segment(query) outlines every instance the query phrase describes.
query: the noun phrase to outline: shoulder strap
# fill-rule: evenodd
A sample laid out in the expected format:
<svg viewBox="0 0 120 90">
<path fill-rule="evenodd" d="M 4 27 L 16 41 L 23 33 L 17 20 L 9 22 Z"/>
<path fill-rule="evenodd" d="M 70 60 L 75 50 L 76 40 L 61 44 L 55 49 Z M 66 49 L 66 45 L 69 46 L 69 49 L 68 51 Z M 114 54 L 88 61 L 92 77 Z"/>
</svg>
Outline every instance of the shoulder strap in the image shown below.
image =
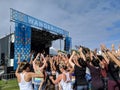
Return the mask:
<svg viewBox="0 0 120 90">
<path fill-rule="evenodd" d="M 21 78 L 21 82 L 22 82 L 26 81 L 24 79 L 25 73 L 20 73 Z"/>
</svg>

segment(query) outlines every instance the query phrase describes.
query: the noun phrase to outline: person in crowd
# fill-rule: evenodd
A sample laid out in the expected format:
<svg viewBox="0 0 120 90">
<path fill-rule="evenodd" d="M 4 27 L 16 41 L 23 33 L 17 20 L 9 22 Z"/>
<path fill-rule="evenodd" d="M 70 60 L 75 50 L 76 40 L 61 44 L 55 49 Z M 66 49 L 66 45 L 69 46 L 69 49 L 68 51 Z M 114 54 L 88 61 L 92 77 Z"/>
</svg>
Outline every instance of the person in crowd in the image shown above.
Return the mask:
<svg viewBox="0 0 120 90">
<path fill-rule="evenodd" d="M 44 78 L 44 76 L 41 72 L 41 74 L 37 74 L 33 72 L 30 72 L 30 64 L 27 62 L 26 61 L 20 62 L 19 58 L 18 60 L 18 66 L 15 72 L 15 76 L 16 75 L 20 90 L 33 90 L 32 83 L 32 78 L 35 77 Z"/>
<path fill-rule="evenodd" d="M 35 58 L 34 59 L 35 55 L 34 56 L 35 52 L 33 49 L 30 54 L 30 63 L 29 61 L 30 65 L 30 71 L 33 72 L 34 72 L 33 66 L 33 62 Z"/>
<path fill-rule="evenodd" d="M 74 50 L 69 60 L 70 65 L 74 68 L 75 80 L 75 90 L 87 90 L 88 89 L 88 85 L 87 81 L 85 77 L 86 73 L 86 62 L 84 60 L 84 56 L 83 58 L 82 55 L 81 56 L 81 57 L 77 58 L 76 63 L 72 63 L 74 62 L 72 60 L 75 55 L 76 52 Z M 80 48 L 81 53 L 79 54 L 83 54 L 82 52 L 82 48 Z"/>
<path fill-rule="evenodd" d="M 46 61 L 43 55 L 43 54 L 38 53 L 36 57 L 33 62 L 33 68 L 35 73 L 39 74 L 43 74 L 44 76 L 45 77 L 45 70 L 44 69 L 46 65 Z M 42 90 L 42 86 L 45 80 L 44 81 L 45 78 L 38 78 L 34 77 L 36 78 L 33 77 L 34 90 L 38 90 L 38 89 Z"/>
<path fill-rule="evenodd" d="M 103 53 L 103 55 L 107 61 L 108 65 L 108 90 L 120 90 L 120 80 L 119 73 L 120 63 L 119 59 L 115 56 L 115 51 L 113 55 L 113 52 L 112 52 L 105 47 L 105 45 L 101 45 L 101 49 Z"/>
<path fill-rule="evenodd" d="M 54 90 L 55 86 L 54 88 L 54 85 L 49 78 L 50 75 L 52 75 L 52 70 L 53 68 L 52 63 L 53 65 L 52 61 L 53 61 L 51 56 L 47 56 L 46 62 L 47 60 L 46 65 L 46 71 L 45 69 L 46 73 L 46 81 L 45 82 L 46 86 L 46 90 L 53 89 Z"/>
<path fill-rule="evenodd" d="M 65 65 L 61 64 L 60 63 L 59 68 L 61 72 L 61 75 L 60 73 L 56 79 L 55 81 L 53 78 L 53 76 L 50 76 L 51 81 L 55 84 L 59 84 L 59 90 L 73 90 L 71 84 L 71 78 L 69 72 L 66 71 L 67 67 Z"/>
<path fill-rule="evenodd" d="M 101 77 L 103 81 L 104 86 L 104 90 L 108 90 L 108 86 L 107 88 L 108 84 L 107 86 L 108 78 L 108 72 L 107 74 L 108 70 L 108 66 L 107 61 L 104 57 L 105 56 L 99 55 L 97 55 L 98 58 L 100 62 L 100 69 Z"/>
<path fill-rule="evenodd" d="M 91 77 L 92 77 L 91 80 L 91 89 L 94 90 L 104 90 L 104 86 L 103 81 L 101 75 L 101 63 L 100 62 L 102 61 L 98 60 L 99 59 L 95 56 L 94 55 L 94 54 L 91 50 L 90 55 L 90 59 L 91 57 L 90 61 L 91 59 L 90 63 L 87 64 L 88 68 L 90 69 Z"/>
</svg>

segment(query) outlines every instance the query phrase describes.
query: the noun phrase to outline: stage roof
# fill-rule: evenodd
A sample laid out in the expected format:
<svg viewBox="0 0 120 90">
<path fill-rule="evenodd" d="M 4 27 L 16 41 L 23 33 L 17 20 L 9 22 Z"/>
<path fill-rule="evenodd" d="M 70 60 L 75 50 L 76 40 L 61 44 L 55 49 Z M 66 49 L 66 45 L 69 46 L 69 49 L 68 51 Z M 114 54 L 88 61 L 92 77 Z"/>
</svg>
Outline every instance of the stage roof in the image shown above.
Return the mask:
<svg viewBox="0 0 120 90">
<path fill-rule="evenodd" d="M 33 40 L 31 41 L 40 41 L 41 43 L 45 43 L 51 41 L 59 39 L 63 39 L 63 36 L 58 34 L 59 35 L 48 32 L 50 31 L 35 29 L 37 28 L 32 28 L 32 34 L 30 35 L 32 35 L 31 39 Z"/>
</svg>

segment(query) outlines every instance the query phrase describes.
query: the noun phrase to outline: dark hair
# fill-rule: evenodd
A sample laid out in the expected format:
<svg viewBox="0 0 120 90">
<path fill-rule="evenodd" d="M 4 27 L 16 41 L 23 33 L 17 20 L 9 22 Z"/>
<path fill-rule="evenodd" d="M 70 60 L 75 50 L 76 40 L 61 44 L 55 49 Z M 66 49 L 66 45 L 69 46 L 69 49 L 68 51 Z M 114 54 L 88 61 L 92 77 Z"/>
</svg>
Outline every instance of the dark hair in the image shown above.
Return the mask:
<svg viewBox="0 0 120 90">
<path fill-rule="evenodd" d="M 83 48 L 82 49 L 83 54 L 85 54 L 90 53 L 90 49 L 86 47 L 82 46 L 79 46 Z"/>
<path fill-rule="evenodd" d="M 67 56 L 69 59 L 71 55 L 69 54 L 67 54 Z"/>
<path fill-rule="evenodd" d="M 100 61 L 95 59 L 93 59 L 92 62 L 93 65 L 97 67 L 99 67 L 99 65 Z"/>
<path fill-rule="evenodd" d="M 23 70 L 26 70 L 28 66 L 29 68 L 30 66 L 30 64 L 28 63 L 27 62 L 23 68 Z"/>
<path fill-rule="evenodd" d="M 100 58 L 98 59 L 102 61 L 104 58 L 102 55 L 97 55 L 97 57 Z"/>
<path fill-rule="evenodd" d="M 91 58 L 90 57 L 86 57 L 86 62 L 90 63 L 89 62 L 91 61 Z"/>
<path fill-rule="evenodd" d="M 30 67 L 30 64 L 27 62 L 21 62 L 20 67 L 21 72 L 22 71 L 27 69 L 27 67 Z"/>
<path fill-rule="evenodd" d="M 78 62 L 82 67 L 86 67 L 87 65 L 87 64 L 82 58 L 78 58 Z"/>
</svg>

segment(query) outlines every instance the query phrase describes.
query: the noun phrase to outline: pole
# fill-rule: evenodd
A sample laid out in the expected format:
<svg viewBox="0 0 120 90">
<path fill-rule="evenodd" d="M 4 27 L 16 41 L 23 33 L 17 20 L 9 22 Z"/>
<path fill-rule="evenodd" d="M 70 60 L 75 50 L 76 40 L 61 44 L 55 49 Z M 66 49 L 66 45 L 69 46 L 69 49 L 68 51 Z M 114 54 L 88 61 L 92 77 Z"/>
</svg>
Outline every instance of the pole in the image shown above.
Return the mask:
<svg viewBox="0 0 120 90">
<path fill-rule="evenodd" d="M 10 27 L 10 32 L 9 43 L 9 47 L 8 45 L 9 49 L 9 52 L 8 57 L 10 61 L 10 55 L 11 51 L 10 53 L 11 49 L 11 24 Z"/>
</svg>

